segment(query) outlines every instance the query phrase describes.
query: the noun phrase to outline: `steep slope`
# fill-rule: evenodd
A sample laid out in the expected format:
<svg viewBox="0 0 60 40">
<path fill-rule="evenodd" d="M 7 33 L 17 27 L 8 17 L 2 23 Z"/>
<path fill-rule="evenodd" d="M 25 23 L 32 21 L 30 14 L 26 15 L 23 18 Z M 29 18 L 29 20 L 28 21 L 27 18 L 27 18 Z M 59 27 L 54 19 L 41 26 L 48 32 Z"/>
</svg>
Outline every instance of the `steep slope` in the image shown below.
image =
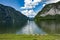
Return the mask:
<svg viewBox="0 0 60 40">
<path fill-rule="evenodd" d="M 60 2 L 56 3 L 48 4 L 36 15 L 35 19 L 59 19 L 60 15 Z"/>
<path fill-rule="evenodd" d="M 38 26 L 39 27 L 44 30 L 47 34 L 60 34 L 59 30 L 60 32 L 60 25 L 59 27 L 60 23 L 60 2 L 57 3 L 48 4 L 36 15 L 35 20 L 35 21 Z"/>
<path fill-rule="evenodd" d="M 18 11 L 11 7 L 2 5 L 1 3 L 0 6 L 0 29 L 2 29 L 4 28 L 5 30 L 11 28 L 18 28 L 23 26 L 27 21 L 27 17 L 25 15 L 21 14 L 22 13 Z M 1 31 L 3 30 L 0 30 Z"/>
</svg>

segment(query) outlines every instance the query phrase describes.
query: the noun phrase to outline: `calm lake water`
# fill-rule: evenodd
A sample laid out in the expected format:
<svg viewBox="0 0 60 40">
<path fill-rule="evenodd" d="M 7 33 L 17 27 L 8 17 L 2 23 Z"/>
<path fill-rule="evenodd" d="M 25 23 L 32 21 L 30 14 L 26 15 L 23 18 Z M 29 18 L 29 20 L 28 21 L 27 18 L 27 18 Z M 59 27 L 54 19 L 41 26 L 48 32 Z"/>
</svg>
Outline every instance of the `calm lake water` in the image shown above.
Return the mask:
<svg viewBox="0 0 60 40">
<path fill-rule="evenodd" d="M 41 21 L 38 23 L 39 27 L 47 33 L 50 34 L 60 34 L 60 20 L 49 20 L 45 21 Z"/>
<path fill-rule="evenodd" d="M 44 32 L 41 28 L 40 29 L 34 21 L 29 21 L 28 20 L 27 25 L 24 26 L 24 27 L 15 33 L 20 34 L 46 34 L 46 32 Z"/>
<path fill-rule="evenodd" d="M 49 20 L 47 21 L 41 21 L 37 24 L 33 21 L 28 21 L 27 25 L 26 25 L 21 29 L 16 32 L 18 34 L 60 34 L 60 21 L 54 20 Z"/>
<path fill-rule="evenodd" d="M 60 21 L 52 20 L 50 21 L 41 21 L 37 24 L 33 21 L 28 21 L 26 25 L 25 23 L 24 27 L 23 25 L 21 29 L 21 26 L 17 28 L 16 26 L 16 28 L 14 27 L 9 28 L 11 27 L 6 28 L 8 27 L 0 28 L 0 33 L 2 34 L 3 33 L 7 33 L 20 34 L 60 34 Z"/>
</svg>

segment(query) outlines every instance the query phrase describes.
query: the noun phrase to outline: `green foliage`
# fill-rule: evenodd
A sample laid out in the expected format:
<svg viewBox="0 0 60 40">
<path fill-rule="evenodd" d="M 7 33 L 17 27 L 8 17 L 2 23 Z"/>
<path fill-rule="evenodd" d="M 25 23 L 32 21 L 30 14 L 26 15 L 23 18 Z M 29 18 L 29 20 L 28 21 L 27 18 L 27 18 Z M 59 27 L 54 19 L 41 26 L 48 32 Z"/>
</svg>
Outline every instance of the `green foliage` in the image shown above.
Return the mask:
<svg viewBox="0 0 60 40">
<path fill-rule="evenodd" d="M 60 35 L 50 35 L 52 34 L 48 35 L 49 34 L 43 35 L 21 35 L 9 34 L 1 34 L 0 37 L 1 35 L 0 40 L 60 40 Z"/>
<path fill-rule="evenodd" d="M 20 28 L 26 24 L 28 18 L 24 15 L 20 13 L 22 12 L 20 12 L 11 7 L 2 5 L 1 3 L 0 5 L 0 31 L 5 30 L 5 32 L 9 32 L 10 29 L 11 30 L 15 29 L 15 30 L 19 28 Z M 9 29 L 9 30 L 8 30 L 8 29 Z"/>
</svg>

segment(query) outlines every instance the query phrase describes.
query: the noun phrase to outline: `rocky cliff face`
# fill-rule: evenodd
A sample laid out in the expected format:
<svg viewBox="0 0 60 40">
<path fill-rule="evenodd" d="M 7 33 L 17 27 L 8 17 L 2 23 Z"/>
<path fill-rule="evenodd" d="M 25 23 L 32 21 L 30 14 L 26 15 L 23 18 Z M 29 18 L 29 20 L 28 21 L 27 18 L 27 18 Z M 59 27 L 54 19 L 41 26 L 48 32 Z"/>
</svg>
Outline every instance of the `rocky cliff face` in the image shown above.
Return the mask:
<svg viewBox="0 0 60 40">
<path fill-rule="evenodd" d="M 18 26 L 16 27 L 20 26 L 19 27 L 23 25 L 25 22 L 26 24 L 27 18 L 25 15 L 21 14 L 22 13 L 18 11 L 11 7 L 2 5 L 1 3 L 0 6 L 0 27 L 10 27 L 15 26 L 13 27 Z"/>
<path fill-rule="evenodd" d="M 39 17 L 45 17 L 46 18 L 46 15 L 47 17 L 49 16 L 51 18 L 51 17 L 55 17 L 56 18 L 57 17 L 58 18 L 57 16 L 60 16 L 60 2 L 57 3 L 48 4 L 36 15 L 36 18 L 39 18 Z M 56 16 L 56 15 L 58 15 Z"/>
</svg>

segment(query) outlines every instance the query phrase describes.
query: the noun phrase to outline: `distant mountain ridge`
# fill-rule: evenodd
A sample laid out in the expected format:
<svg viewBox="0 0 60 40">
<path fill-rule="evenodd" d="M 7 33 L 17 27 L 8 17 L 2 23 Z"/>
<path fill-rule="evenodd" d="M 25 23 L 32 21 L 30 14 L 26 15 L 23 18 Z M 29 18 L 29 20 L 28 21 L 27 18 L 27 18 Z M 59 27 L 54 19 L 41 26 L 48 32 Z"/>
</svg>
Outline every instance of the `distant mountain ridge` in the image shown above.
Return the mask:
<svg viewBox="0 0 60 40">
<path fill-rule="evenodd" d="M 42 19 L 46 18 L 48 19 L 51 18 L 49 19 L 53 18 L 51 19 L 59 18 L 60 16 L 60 1 L 56 3 L 47 4 L 40 12 L 39 11 L 35 18 L 37 19 L 38 18 L 42 18 L 40 19 L 44 18 Z"/>
</svg>

